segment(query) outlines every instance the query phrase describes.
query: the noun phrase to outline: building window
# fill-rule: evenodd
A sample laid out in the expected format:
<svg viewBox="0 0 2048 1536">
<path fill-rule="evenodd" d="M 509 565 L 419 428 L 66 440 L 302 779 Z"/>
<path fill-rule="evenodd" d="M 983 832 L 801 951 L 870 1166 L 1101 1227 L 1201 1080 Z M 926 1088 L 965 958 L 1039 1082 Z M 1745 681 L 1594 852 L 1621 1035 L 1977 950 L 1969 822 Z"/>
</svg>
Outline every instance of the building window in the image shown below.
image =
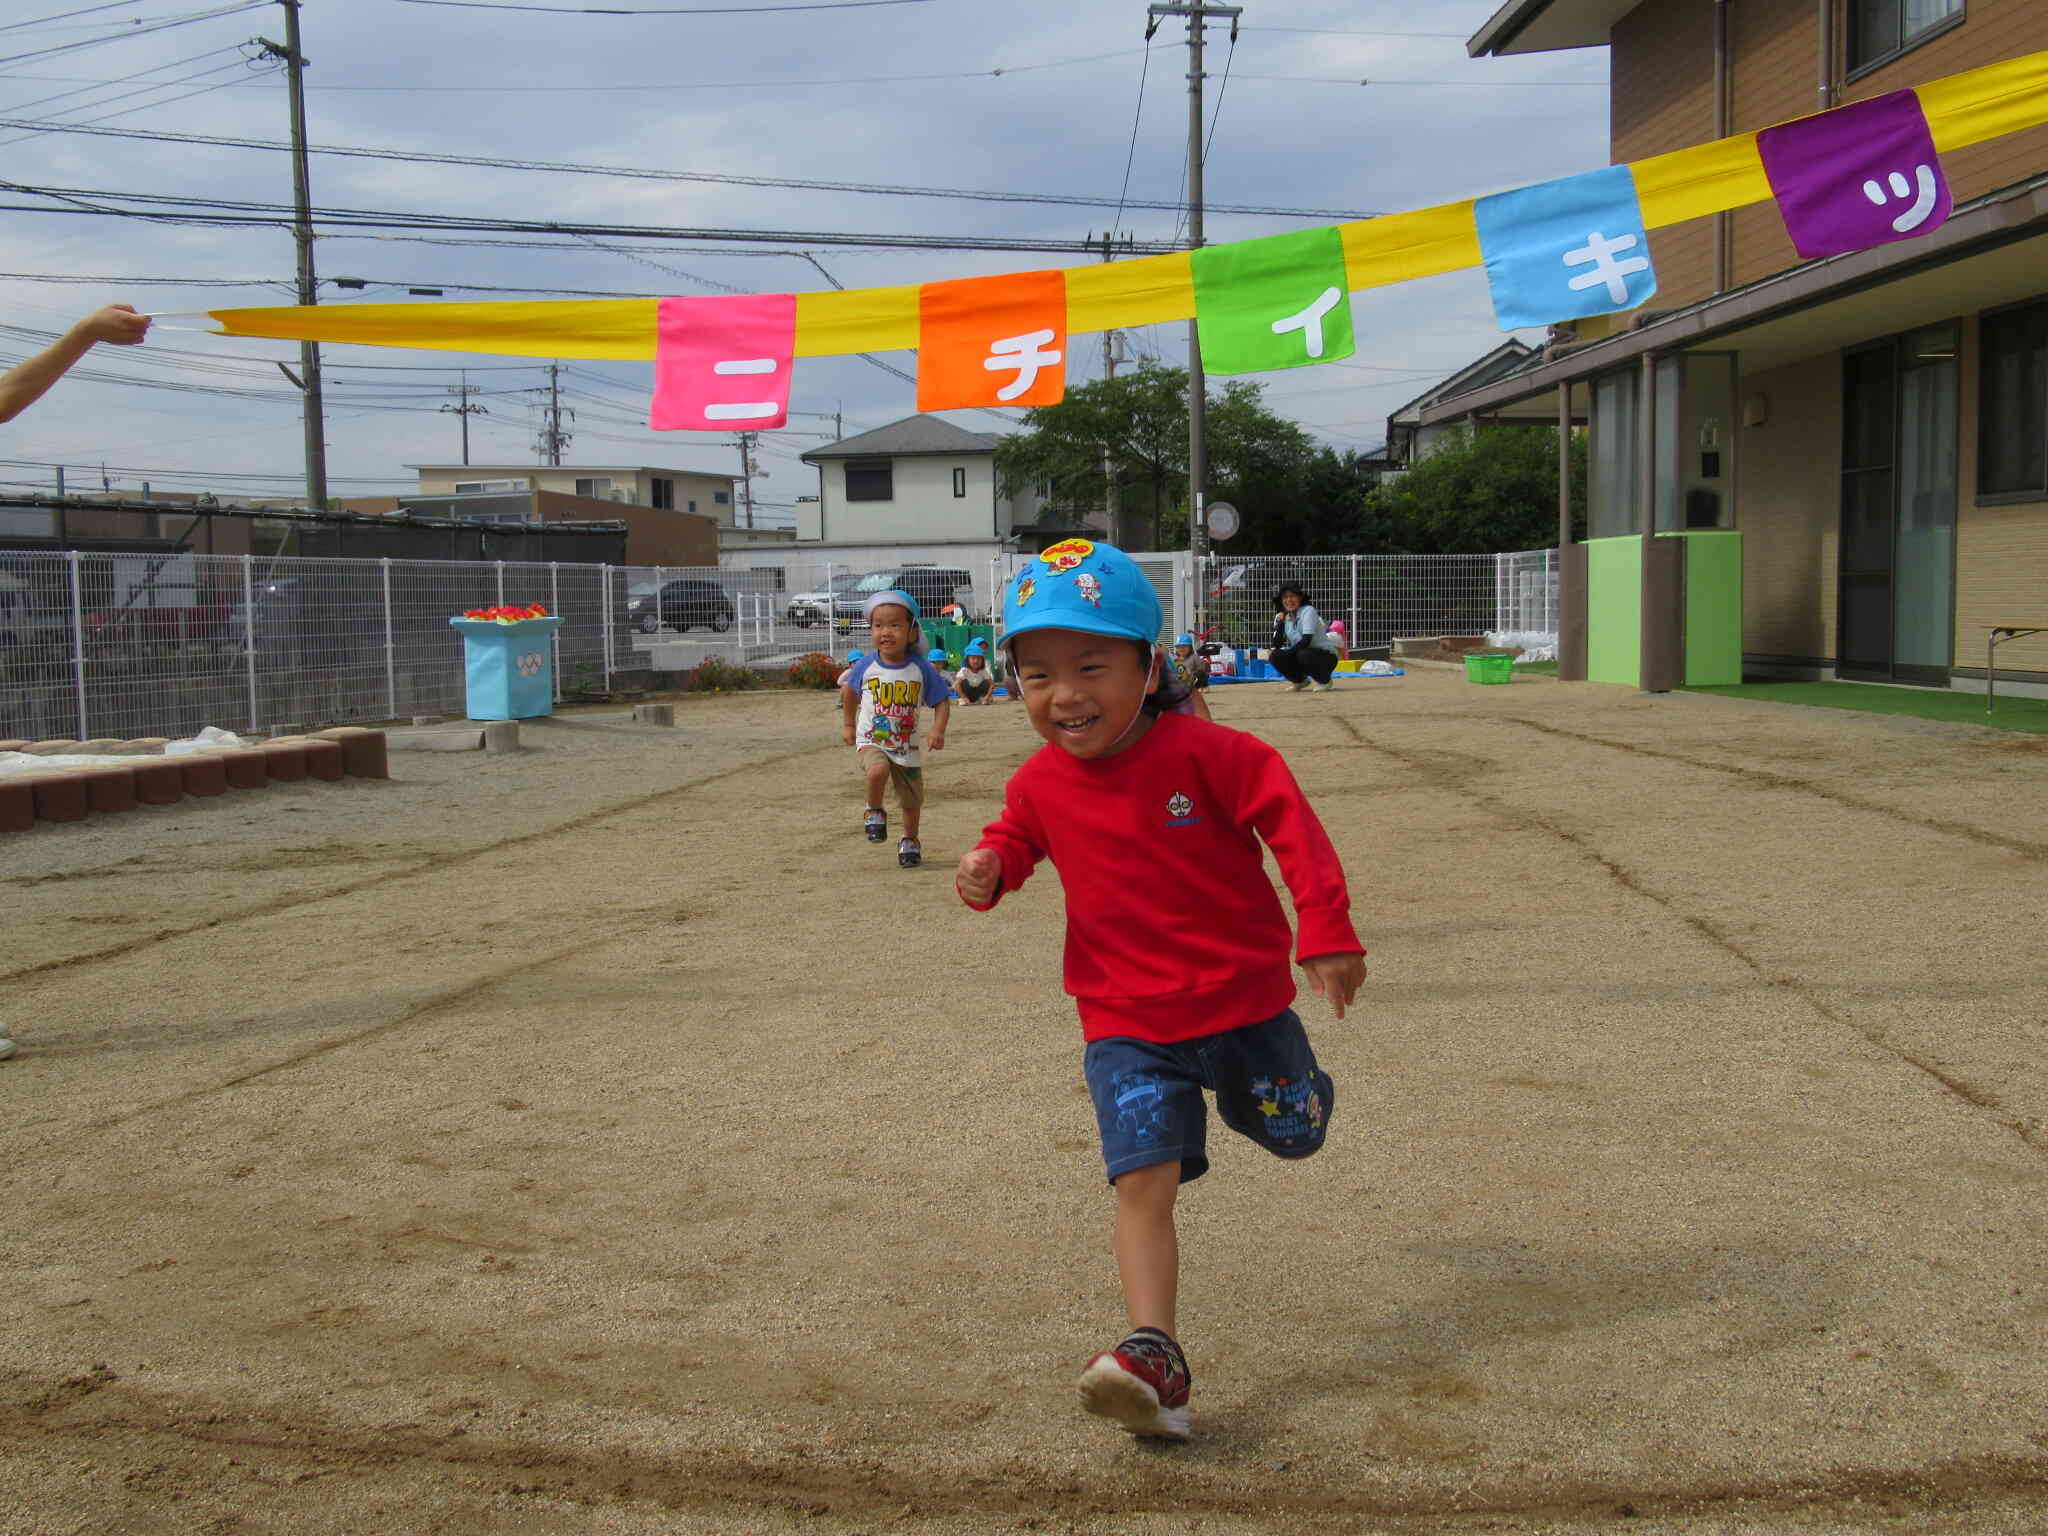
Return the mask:
<svg viewBox="0 0 2048 1536">
<path fill-rule="evenodd" d="M 687 505 L 687 510 L 692 513 L 698 512 L 698 502 L 694 499 L 689 499 Z"/>
<path fill-rule="evenodd" d="M 963 467 L 955 467 L 952 471 L 952 493 L 955 498 L 964 498 L 967 493 L 967 470 Z"/>
<path fill-rule="evenodd" d="M 1978 496 L 2048 496 L 2048 303 L 2037 303 L 1983 315 L 1980 325 L 1979 455 Z"/>
<path fill-rule="evenodd" d="M 1637 453 L 1639 445 L 1637 371 L 1625 369 L 1596 378 L 1593 385 L 1593 411 L 1589 431 L 1589 484 L 1588 539 L 1639 534 L 1641 525 L 1637 472 Z"/>
<path fill-rule="evenodd" d="M 847 502 L 893 501 L 893 460 L 888 459 L 848 460 L 844 471 Z"/>
<path fill-rule="evenodd" d="M 675 493 L 673 480 L 665 477 L 651 477 L 650 483 L 651 495 L 651 504 L 655 509 L 673 510 L 675 506 Z"/>
<path fill-rule="evenodd" d="M 602 477 L 577 477 L 574 482 L 575 488 L 574 494 L 583 497 L 606 499 L 613 488 L 613 480 L 607 476 Z"/>
<path fill-rule="evenodd" d="M 731 493 L 727 491 L 715 491 L 713 495 L 714 505 L 727 506 L 731 504 Z"/>
<path fill-rule="evenodd" d="M 1869 68 L 1907 50 L 1962 19 L 1965 0 L 1849 0 L 1846 67 L 1852 72 Z"/>
</svg>

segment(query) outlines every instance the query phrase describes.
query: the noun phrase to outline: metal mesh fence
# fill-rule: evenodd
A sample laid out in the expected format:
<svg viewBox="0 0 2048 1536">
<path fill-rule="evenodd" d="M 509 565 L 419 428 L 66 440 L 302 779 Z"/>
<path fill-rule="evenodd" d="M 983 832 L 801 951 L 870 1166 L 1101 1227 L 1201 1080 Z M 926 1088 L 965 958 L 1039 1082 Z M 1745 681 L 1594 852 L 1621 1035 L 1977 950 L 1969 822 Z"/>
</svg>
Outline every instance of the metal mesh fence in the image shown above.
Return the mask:
<svg viewBox="0 0 2048 1536">
<path fill-rule="evenodd" d="M 469 607 L 540 602 L 565 619 L 554 638 L 557 696 L 607 693 L 620 671 L 688 671 L 713 656 L 739 664 L 779 664 L 813 651 L 839 657 L 865 643 L 857 569 L 829 562 L 761 570 L 526 563 L 20 551 L 0 550 L 0 737 L 35 740 L 187 735 L 207 725 L 243 730 L 462 713 L 466 705 L 463 643 L 447 621 Z M 1162 598 L 1162 641 L 1187 628 L 1239 646 L 1269 642 L 1274 587 L 1300 584 L 1326 620 L 1344 619 L 1352 649 L 1385 650 L 1396 636 L 1557 630 L 1555 551 L 1503 555 L 1274 557 L 1245 561 L 1162 552 L 1138 557 Z M 999 595 L 1020 557 L 991 561 L 990 590 Z"/>
<path fill-rule="evenodd" d="M 1277 589 L 1287 584 L 1300 587 L 1326 623 L 1343 620 L 1350 649 L 1385 653 L 1396 637 L 1479 634 L 1511 628 L 1556 630 L 1555 562 L 1552 550 L 1495 555 L 1384 555 L 1267 557 L 1244 561 L 1216 555 L 1204 560 L 1200 603 L 1206 636 L 1240 646 L 1271 643 Z M 1508 621 L 1530 613 L 1548 616 L 1548 623 Z"/>
</svg>

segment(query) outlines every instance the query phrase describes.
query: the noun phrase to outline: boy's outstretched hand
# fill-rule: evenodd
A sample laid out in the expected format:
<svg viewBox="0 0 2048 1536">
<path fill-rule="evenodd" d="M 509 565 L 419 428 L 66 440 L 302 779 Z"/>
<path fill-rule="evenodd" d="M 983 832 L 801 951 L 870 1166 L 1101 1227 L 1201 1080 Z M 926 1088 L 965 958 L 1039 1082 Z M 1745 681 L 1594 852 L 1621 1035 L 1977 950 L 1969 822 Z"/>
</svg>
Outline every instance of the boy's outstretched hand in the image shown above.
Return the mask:
<svg viewBox="0 0 2048 1536">
<path fill-rule="evenodd" d="M 150 318 L 140 314 L 127 304 L 112 304 L 104 307 L 83 318 L 72 328 L 79 337 L 95 342 L 108 342 L 119 345 L 134 345 L 143 341 L 150 325 Z"/>
<path fill-rule="evenodd" d="M 1002 863 L 998 854 L 989 849 L 977 848 L 962 856 L 956 871 L 956 891 L 970 906 L 985 907 L 992 903 L 997 893 L 1002 871 Z"/>
<path fill-rule="evenodd" d="M 1300 962 L 1315 993 L 1328 999 L 1338 1020 L 1344 1017 L 1346 1008 L 1354 999 L 1368 972 L 1361 954 L 1333 954 L 1309 958 Z"/>
</svg>

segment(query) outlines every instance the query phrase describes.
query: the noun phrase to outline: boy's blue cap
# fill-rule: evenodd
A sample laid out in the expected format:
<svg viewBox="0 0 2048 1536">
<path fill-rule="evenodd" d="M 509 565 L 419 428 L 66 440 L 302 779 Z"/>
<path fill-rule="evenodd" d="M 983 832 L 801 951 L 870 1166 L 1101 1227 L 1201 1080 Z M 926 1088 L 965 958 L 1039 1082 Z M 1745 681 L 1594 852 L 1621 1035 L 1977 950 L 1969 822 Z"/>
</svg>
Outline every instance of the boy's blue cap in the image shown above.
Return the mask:
<svg viewBox="0 0 2048 1536">
<path fill-rule="evenodd" d="M 1184 646 L 1192 648 L 1195 642 L 1192 633 L 1180 633 L 1175 638 L 1174 643 L 1176 647 Z"/>
<path fill-rule="evenodd" d="M 988 652 L 988 641 L 980 636 L 968 641 L 962 656 L 986 656 Z"/>
<path fill-rule="evenodd" d="M 870 621 L 877 607 L 892 604 L 905 608 L 909 614 L 913 623 L 921 624 L 921 611 L 915 599 L 905 591 L 893 589 L 873 593 L 864 601 L 863 618 Z"/>
<path fill-rule="evenodd" d="M 865 659 L 866 653 L 858 650 L 848 652 L 848 666 L 856 665 Z"/>
<path fill-rule="evenodd" d="M 1003 598 L 1004 634 L 1000 643 L 1006 649 L 1017 635 L 1039 629 L 1061 629 L 1155 643 L 1162 623 L 1160 602 L 1147 576 L 1129 555 L 1110 545 L 1072 537 L 1047 547 L 1006 585 Z"/>
</svg>

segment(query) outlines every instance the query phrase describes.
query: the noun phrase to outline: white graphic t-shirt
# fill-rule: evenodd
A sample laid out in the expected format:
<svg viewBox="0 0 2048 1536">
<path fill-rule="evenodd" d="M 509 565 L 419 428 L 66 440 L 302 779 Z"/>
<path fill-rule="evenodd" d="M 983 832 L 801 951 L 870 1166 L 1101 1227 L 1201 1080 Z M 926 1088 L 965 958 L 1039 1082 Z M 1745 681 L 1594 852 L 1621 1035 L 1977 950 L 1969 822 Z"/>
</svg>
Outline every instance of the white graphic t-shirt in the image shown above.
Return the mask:
<svg viewBox="0 0 2048 1536">
<path fill-rule="evenodd" d="M 891 667 L 875 657 L 863 663 L 859 685 L 860 699 L 855 738 L 855 748 L 874 747 L 905 768 L 922 766 L 921 707 L 934 706 L 948 695 L 942 674 L 920 659 Z"/>
</svg>

